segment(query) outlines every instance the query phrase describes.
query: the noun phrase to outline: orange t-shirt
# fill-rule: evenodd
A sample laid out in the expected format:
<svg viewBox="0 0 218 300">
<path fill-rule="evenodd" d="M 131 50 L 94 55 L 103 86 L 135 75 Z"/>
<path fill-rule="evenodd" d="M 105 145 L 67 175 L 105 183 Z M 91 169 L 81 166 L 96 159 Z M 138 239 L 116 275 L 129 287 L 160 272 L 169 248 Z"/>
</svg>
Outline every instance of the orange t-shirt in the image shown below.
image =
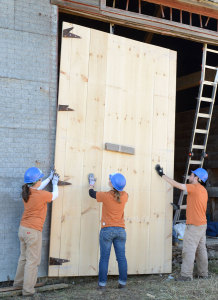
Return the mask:
<svg viewBox="0 0 218 300">
<path fill-rule="evenodd" d="M 96 198 L 97 202 L 102 202 L 103 204 L 102 209 L 101 228 L 114 226 L 115 227 L 121 227 L 125 228 L 124 217 L 124 208 L 126 203 L 128 199 L 128 194 L 124 191 L 120 192 L 120 198 L 121 202 L 119 204 L 115 198 L 113 191 L 108 191 L 110 192 L 97 192 L 96 194 Z"/>
<path fill-rule="evenodd" d="M 208 198 L 208 194 L 206 189 L 200 184 L 186 184 L 187 191 L 188 195 L 187 198 L 186 219 L 186 224 L 190 224 L 198 226 L 207 224 L 206 215 L 207 204 Z"/>
<path fill-rule="evenodd" d="M 29 197 L 28 202 L 23 201 L 24 203 L 24 212 L 21 221 L 20 225 L 21 225 L 28 228 L 32 228 L 37 230 L 42 231 L 46 216 L 47 212 L 47 203 L 52 201 L 52 193 L 47 191 L 33 189 L 29 189 L 31 190 L 31 194 Z"/>
</svg>

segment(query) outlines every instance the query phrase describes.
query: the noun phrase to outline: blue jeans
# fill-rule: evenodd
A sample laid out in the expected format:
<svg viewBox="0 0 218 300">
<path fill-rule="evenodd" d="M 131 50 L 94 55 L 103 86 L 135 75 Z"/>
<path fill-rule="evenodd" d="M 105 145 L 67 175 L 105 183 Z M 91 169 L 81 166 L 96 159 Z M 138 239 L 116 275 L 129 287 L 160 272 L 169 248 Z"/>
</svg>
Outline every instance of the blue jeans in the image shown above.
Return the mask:
<svg viewBox="0 0 218 300">
<path fill-rule="evenodd" d="M 100 251 L 99 274 L 99 285 L 102 286 L 106 286 L 107 280 L 108 266 L 111 248 L 112 243 L 113 243 L 118 264 L 119 272 L 119 283 L 123 285 L 126 285 L 127 277 L 127 262 L 125 254 L 126 232 L 124 228 L 120 227 L 106 227 L 101 229 L 100 234 Z"/>
</svg>

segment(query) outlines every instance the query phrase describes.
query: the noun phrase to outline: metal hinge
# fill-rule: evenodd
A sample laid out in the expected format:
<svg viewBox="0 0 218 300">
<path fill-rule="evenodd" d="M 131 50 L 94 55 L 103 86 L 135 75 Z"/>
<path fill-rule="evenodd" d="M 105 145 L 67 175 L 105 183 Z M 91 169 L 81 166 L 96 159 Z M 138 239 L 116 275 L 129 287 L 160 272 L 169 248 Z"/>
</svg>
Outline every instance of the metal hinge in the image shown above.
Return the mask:
<svg viewBox="0 0 218 300">
<path fill-rule="evenodd" d="M 74 109 L 69 108 L 69 105 L 59 105 L 58 107 L 58 111 L 74 111 Z"/>
<path fill-rule="evenodd" d="M 65 181 L 63 181 L 59 180 L 58 182 L 58 186 L 71 185 L 73 184 Z"/>
<path fill-rule="evenodd" d="M 69 27 L 71 28 L 64 29 L 63 32 L 63 37 L 70 38 L 81 38 L 81 37 L 77 35 L 70 32 L 74 27 Z"/>
<path fill-rule="evenodd" d="M 62 265 L 62 263 L 70 262 L 70 260 L 57 258 L 50 257 L 49 260 L 49 265 Z"/>
</svg>

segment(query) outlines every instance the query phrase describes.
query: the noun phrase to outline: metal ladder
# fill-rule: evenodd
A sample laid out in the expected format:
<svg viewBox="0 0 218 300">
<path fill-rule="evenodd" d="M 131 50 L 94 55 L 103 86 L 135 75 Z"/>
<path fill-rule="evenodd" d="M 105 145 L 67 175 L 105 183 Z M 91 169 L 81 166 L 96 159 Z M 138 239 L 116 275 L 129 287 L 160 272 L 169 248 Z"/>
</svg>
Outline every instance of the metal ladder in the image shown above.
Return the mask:
<svg viewBox="0 0 218 300">
<path fill-rule="evenodd" d="M 203 51 L 202 62 L 201 77 L 198 98 L 193 127 L 192 134 L 189 151 L 189 156 L 186 165 L 185 174 L 183 182 L 184 184 L 187 182 L 190 169 L 190 166 L 203 167 L 204 158 L 206 157 L 206 149 L 210 126 L 214 104 L 216 96 L 217 87 L 218 81 L 218 65 L 214 66 L 210 66 L 206 64 L 207 53 L 210 52 L 217 54 L 217 58 L 216 63 L 218 60 L 218 50 L 208 49 L 206 44 L 204 44 Z M 205 80 L 205 73 L 206 69 L 210 69 L 215 70 L 216 74 L 213 82 Z M 212 90 L 212 94 L 211 98 L 205 97 L 202 96 L 204 91 L 205 86 L 209 86 L 208 85 L 213 87 Z M 210 103 L 209 108 L 209 113 L 200 113 L 201 104 L 206 102 Z M 181 210 L 176 210 L 174 217 L 173 223 L 182 222 L 186 220 L 179 220 L 180 216 Z M 186 193 L 181 190 L 178 205 L 182 205 L 184 201 L 184 197 L 186 197 Z M 206 125 L 204 129 L 198 127 L 200 119 L 206 118 Z M 195 143 L 196 134 L 203 135 L 203 143 Z M 201 152 L 197 154 L 201 157 L 197 160 L 192 160 L 193 153 L 193 149 Z"/>
</svg>

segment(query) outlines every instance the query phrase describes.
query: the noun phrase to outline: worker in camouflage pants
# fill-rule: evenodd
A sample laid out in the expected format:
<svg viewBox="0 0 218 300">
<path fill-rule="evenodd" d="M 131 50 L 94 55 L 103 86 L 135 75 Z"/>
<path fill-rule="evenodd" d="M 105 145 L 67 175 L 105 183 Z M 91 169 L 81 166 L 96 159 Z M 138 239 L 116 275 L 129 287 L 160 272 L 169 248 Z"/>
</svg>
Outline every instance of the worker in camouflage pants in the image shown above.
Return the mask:
<svg viewBox="0 0 218 300">
<path fill-rule="evenodd" d="M 197 271 L 198 273 L 198 278 L 208 278 L 208 260 L 206 246 L 206 229 L 207 227 L 206 212 L 208 197 L 207 191 L 201 183 L 205 183 L 208 178 L 208 174 L 206 170 L 202 168 L 199 168 L 194 171 L 191 171 L 191 175 L 189 177 L 189 184 L 182 184 L 168 177 L 164 174 L 163 169 L 160 165 L 156 165 L 155 169 L 160 176 L 171 185 L 174 187 L 187 192 L 187 206 L 181 205 L 171 204 L 177 209 L 186 208 L 186 228 L 184 236 L 183 243 L 181 275 L 175 280 L 180 281 L 191 281 L 193 278 L 193 272 L 194 262 L 196 258 Z"/>
</svg>

